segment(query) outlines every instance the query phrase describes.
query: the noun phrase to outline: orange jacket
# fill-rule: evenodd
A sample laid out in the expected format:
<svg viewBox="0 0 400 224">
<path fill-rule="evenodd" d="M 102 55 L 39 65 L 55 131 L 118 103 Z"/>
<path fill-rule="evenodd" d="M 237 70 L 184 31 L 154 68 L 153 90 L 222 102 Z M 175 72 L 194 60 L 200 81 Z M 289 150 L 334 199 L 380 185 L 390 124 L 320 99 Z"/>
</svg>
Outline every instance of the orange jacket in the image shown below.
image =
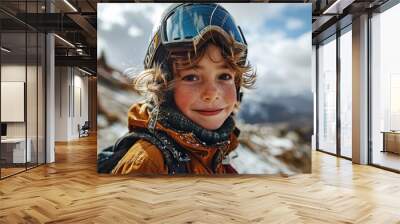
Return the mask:
<svg viewBox="0 0 400 224">
<path fill-rule="evenodd" d="M 142 139 L 136 142 L 121 159 L 111 172 L 114 174 L 168 174 L 168 169 L 164 161 L 161 151 L 154 144 Z M 214 174 L 211 167 L 213 157 L 218 149 L 204 146 L 200 144 L 193 135 L 192 133 L 178 133 L 161 125 L 160 123 L 156 123 L 156 129 L 163 131 L 176 141 L 177 143 L 188 151 L 191 159 L 187 165 L 188 172 L 192 174 Z M 142 104 L 134 104 L 130 109 L 128 113 L 128 122 L 129 130 L 131 130 L 135 127 L 146 128 L 148 124 L 149 114 L 146 105 Z M 229 144 L 224 147 L 222 147 L 218 150 L 224 150 L 224 154 L 228 154 L 238 146 L 237 136 L 232 132 L 230 139 Z M 235 171 L 230 166 L 219 164 L 216 169 L 216 174 L 235 173 Z"/>
</svg>

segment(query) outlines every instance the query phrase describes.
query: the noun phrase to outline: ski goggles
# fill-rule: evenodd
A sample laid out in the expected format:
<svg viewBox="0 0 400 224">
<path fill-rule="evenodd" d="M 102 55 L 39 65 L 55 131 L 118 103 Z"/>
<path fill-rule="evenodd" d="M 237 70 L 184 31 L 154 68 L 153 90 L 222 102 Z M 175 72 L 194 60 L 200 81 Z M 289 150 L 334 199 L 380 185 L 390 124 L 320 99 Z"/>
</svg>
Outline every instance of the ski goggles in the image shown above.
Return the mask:
<svg viewBox="0 0 400 224">
<path fill-rule="evenodd" d="M 233 41 L 244 49 L 247 49 L 247 44 L 243 34 L 239 26 L 237 26 L 232 17 L 224 8 L 217 4 L 211 3 L 186 3 L 178 6 L 171 10 L 163 19 L 159 28 L 153 37 L 146 54 L 144 63 L 146 69 L 152 67 L 157 52 L 161 46 L 170 49 L 177 47 L 192 47 L 201 41 L 206 33 L 214 30 L 226 38 L 231 38 Z"/>
</svg>

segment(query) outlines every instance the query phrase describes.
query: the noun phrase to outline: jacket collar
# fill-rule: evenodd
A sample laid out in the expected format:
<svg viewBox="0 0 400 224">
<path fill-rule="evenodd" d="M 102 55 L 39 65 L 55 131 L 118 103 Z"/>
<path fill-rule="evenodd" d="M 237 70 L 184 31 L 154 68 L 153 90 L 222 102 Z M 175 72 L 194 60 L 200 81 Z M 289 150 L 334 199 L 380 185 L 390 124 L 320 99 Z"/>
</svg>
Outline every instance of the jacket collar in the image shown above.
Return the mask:
<svg viewBox="0 0 400 224">
<path fill-rule="evenodd" d="M 215 153 L 216 149 L 221 150 L 223 155 L 226 155 L 237 147 L 239 131 L 235 126 L 234 119 L 230 116 L 218 130 L 212 131 L 202 128 L 183 115 L 173 107 L 161 107 L 155 129 L 166 132 L 170 136 L 179 144 L 197 154 L 204 156 Z M 147 128 L 150 118 L 149 107 L 145 104 L 133 104 L 129 110 L 128 115 L 128 127 L 130 132 L 138 128 Z"/>
</svg>

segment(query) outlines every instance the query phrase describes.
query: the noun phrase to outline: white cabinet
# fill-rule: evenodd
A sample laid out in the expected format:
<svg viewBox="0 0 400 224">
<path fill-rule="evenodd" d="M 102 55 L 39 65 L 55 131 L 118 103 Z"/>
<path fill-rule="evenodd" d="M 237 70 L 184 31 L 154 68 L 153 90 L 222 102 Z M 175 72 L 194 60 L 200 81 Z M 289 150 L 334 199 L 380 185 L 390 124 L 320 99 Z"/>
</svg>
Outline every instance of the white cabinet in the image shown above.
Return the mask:
<svg viewBox="0 0 400 224">
<path fill-rule="evenodd" d="M 31 162 L 32 160 L 32 154 L 31 152 L 32 142 L 30 138 L 27 138 L 26 144 L 27 142 L 26 152 L 25 149 L 25 138 L 8 138 L 6 139 L 2 139 L 1 141 L 2 147 L 11 147 L 12 149 L 12 162 L 15 163 L 20 163 Z"/>
</svg>

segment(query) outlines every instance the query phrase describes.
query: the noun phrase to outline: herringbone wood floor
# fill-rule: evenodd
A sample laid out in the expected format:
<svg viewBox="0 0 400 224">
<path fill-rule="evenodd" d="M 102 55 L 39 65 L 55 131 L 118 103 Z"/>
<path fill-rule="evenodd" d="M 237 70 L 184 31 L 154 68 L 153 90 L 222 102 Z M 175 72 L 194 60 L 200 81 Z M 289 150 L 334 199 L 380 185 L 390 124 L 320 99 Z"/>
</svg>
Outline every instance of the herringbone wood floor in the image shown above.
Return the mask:
<svg viewBox="0 0 400 224">
<path fill-rule="evenodd" d="M 290 177 L 265 176 L 221 177 L 207 178 L 209 177 L 161 178 L 147 177 L 99 176 L 96 172 L 96 136 L 91 137 L 67 144 L 56 144 L 56 163 L 39 167 L 21 174 L 0 181 L 0 223 L 178 223 L 374 223 L 400 223 L 400 175 L 368 166 L 351 165 L 351 162 L 318 152 L 313 152 L 313 173 L 309 175 L 298 175 Z"/>
</svg>

